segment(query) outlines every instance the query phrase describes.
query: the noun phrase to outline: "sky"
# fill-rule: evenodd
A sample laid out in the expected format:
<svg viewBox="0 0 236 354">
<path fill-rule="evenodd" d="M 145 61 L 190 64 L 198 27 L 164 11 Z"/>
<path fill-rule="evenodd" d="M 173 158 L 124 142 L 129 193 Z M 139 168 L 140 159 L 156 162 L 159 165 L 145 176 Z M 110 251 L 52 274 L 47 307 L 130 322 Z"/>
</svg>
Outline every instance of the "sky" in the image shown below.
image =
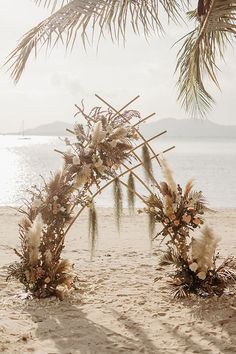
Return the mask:
<svg viewBox="0 0 236 354">
<path fill-rule="evenodd" d="M 43 49 L 36 60 L 32 58 L 29 62 L 19 83 L 15 85 L 12 81 L 6 67 L 2 67 L 0 71 L 0 111 L 1 123 L 0 132 L 4 133 L 15 131 L 19 131 L 23 120 L 26 129 L 58 120 L 73 123 L 75 110 L 74 104 L 79 104 L 83 98 L 85 105 L 88 109 L 101 103 L 93 96 L 96 93 L 107 99 L 113 105 L 118 108 L 137 95 L 141 96 L 132 107 L 141 111 L 144 116 L 156 111 L 155 120 L 168 117 L 181 118 L 187 118 L 188 116 L 176 101 L 177 95 L 177 90 L 175 86 L 177 78 L 174 74 L 175 66 L 175 57 L 177 48 L 172 48 L 173 43 L 189 30 L 185 26 L 177 27 L 173 24 L 166 28 L 166 35 L 159 37 L 153 35 L 148 42 L 141 36 L 136 36 L 130 30 L 125 47 L 112 43 L 109 37 L 101 41 L 98 51 L 96 46 L 87 48 L 86 53 L 79 37 L 72 53 L 66 53 L 62 43 L 48 55 Z M 22 35 L 50 13 L 47 9 L 36 7 L 33 0 L 0 0 L 0 65 L 2 66 L 9 54 L 15 47 Z M 235 97 L 236 77 L 236 54 L 232 47 L 227 53 L 225 62 L 220 62 L 220 70 L 219 79 L 221 86 L 221 91 L 213 89 L 216 104 L 206 118 L 220 124 L 236 124 L 236 101 Z"/>
</svg>

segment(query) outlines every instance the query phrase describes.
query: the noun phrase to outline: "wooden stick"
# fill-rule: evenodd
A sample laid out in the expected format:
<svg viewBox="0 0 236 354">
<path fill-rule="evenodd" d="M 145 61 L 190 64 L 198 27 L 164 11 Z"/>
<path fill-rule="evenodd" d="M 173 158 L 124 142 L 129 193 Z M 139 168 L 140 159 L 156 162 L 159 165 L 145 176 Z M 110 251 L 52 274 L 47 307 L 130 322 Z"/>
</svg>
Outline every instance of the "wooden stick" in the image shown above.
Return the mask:
<svg viewBox="0 0 236 354">
<path fill-rule="evenodd" d="M 132 126 L 135 127 L 140 124 L 147 120 L 148 119 L 154 116 L 155 115 L 157 114 L 155 113 L 153 113 L 148 116 L 139 121 L 135 124 Z"/>
<path fill-rule="evenodd" d="M 107 187 L 111 184 L 113 183 L 116 178 L 120 178 L 127 174 L 128 173 L 141 166 L 143 164 L 141 163 L 140 163 L 135 166 L 123 172 L 119 175 L 114 178 L 108 182 L 96 192 L 95 193 L 92 198 L 92 200 L 99 194 Z M 65 232 L 64 236 L 62 240 L 64 240 L 65 237 L 68 232 L 79 216 L 86 207 L 87 206 L 83 206 L 78 212 L 73 219 L 70 224 L 67 228 Z M 157 156 L 161 154 L 163 154 L 175 148 L 175 146 L 173 146 L 157 154 Z M 150 158 L 153 159 L 156 157 L 154 156 Z M 59 243 L 58 248 L 60 245 Z"/>
<path fill-rule="evenodd" d="M 137 133 L 143 140 L 144 141 L 145 141 L 148 147 L 154 156 L 156 156 L 155 154 L 154 150 L 152 148 L 149 143 L 147 143 L 146 139 L 144 137 L 139 131 L 138 129 L 134 128 Z M 95 96 L 109 107 L 115 111 L 117 113 L 118 113 L 116 109 L 107 102 L 102 98 L 99 95 L 95 94 Z M 161 166 L 160 162 L 157 157 L 156 158 L 156 160 L 159 165 L 160 166 Z M 128 123 L 128 120 L 120 113 L 120 114 Z M 158 184 L 154 177 L 153 175 L 154 181 Z M 140 158 L 136 156 L 137 157 L 140 162 L 141 160 Z"/>
</svg>

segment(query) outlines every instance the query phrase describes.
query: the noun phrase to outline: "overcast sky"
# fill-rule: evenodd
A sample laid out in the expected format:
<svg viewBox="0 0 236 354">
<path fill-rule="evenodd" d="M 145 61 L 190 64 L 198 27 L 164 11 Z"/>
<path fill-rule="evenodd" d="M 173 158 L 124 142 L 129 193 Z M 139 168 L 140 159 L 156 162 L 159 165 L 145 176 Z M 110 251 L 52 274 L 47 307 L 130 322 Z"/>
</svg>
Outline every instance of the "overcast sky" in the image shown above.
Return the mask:
<svg viewBox="0 0 236 354">
<path fill-rule="evenodd" d="M 103 40 L 97 52 L 95 47 L 89 49 L 85 52 L 79 38 L 72 54 L 66 54 L 62 44 L 48 56 L 43 50 L 36 61 L 31 59 L 18 85 L 13 84 L 5 68 L 0 71 L 0 100 L 1 132 L 18 131 L 24 119 L 26 129 L 57 120 L 73 123 L 74 105 L 84 99 L 87 107 L 100 105 L 93 93 L 98 93 L 118 107 L 140 93 L 141 97 L 133 108 L 140 109 L 145 115 L 156 111 L 158 119 L 168 117 L 183 118 L 187 116 L 176 102 L 177 93 L 175 87 L 176 77 L 174 77 L 175 59 L 175 49 L 171 49 L 171 45 L 183 34 L 187 32 L 186 28 L 179 29 L 172 25 L 167 30 L 168 36 L 162 38 L 152 37 L 148 43 L 141 37 L 130 34 L 125 48 L 112 43 L 110 39 Z M 41 20 L 45 18 L 49 11 L 36 7 L 32 0 L 0 0 L 0 63 L 3 64 L 6 57 L 15 46 L 22 35 Z M 236 83 L 236 56 L 232 48 L 227 55 L 226 62 L 219 65 L 223 72 L 219 75 L 222 92 L 214 92 L 217 103 L 207 118 L 217 123 L 228 124 L 236 124 L 236 97 L 235 93 Z"/>
</svg>

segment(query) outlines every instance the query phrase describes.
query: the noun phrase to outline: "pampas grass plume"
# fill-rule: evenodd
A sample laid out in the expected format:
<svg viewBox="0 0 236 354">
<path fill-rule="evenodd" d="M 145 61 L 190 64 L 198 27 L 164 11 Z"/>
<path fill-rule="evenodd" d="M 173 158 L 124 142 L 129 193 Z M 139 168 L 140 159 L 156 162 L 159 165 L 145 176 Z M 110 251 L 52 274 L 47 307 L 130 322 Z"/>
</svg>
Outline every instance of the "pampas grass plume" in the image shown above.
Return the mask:
<svg viewBox="0 0 236 354">
<path fill-rule="evenodd" d="M 192 258 L 198 265 L 198 271 L 201 271 L 206 272 L 213 267 L 214 263 L 214 259 L 216 248 L 219 242 L 219 238 L 216 237 L 213 231 L 209 226 L 205 226 L 202 230 L 201 232 L 201 236 L 195 239 L 193 239 L 192 244 Z"/>
<path fill-rule="evenodd" d="M 176 183 L 173 177 L 173 173 L 168 164 L 166 160 L 162 157 L 160 160 L 161 167 L 162 169 L 162 173 L 165 180 L 168 185 L 168 186 L 172 192 L 177 193 L 177 188 Z"/>
<path fill-rule="evenodd" d="M 31 265 L 36 265 L 38 260 L 39 252 L 39 248 L 41 240 L 42 234 L 43 223 L 41 214 L 38 214 L 35 219 L 31 226 L 27 232 L 28 244 L 29 257 L 29 261 Z"/>
</svg>

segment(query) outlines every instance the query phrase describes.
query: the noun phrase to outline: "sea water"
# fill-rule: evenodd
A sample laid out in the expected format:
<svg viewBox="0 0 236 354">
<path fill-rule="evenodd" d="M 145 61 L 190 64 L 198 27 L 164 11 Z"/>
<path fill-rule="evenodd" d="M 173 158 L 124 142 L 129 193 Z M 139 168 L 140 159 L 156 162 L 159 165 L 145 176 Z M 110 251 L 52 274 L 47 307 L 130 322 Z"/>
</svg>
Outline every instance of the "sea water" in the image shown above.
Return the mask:
<svg viewBox="0 0 236 354">
<path fill-rule="evenodd" d="M 155 151 L 159 152 L 175 144 L 176 148 L 165 155 L 171 165 L 176 181 L 182 185 L 190 178 L 195 178 L 195 190 L 202 190 L 204 195 L 209 202 L 209 206 L 217 208 L 225 207 L 236 208 L 236 139 L 211 138 L 191 139 L 170 138 L 160 138 L 152 145 Z M 53 150 L 56 149 L 65 151 L 66 147 L 63 140 L 56 137 L 46 137 L 34 136 L 27 139 L 23 139 L 17 136 L 0 136 L 0 160 L 1 164 L 0 181 L 0 206 L 20 206 L 23 198 L 27 197 L 26 190 L 35 184 L 42 185 L 42 176 L 46 179 L 50 177 L 50 172 L 54 172 L 62 166 L 62 157 Z M 107 207 L 112 206 L 112 191 L 108 190 L 97 199 L 97 205 Z M 162 179 L 160 169 L 154 160 L 155 172 L 158 180 Z M 144 189 L 137 185 L 138 190 L 141 194 L 146 195 Z"/>
</svg>

